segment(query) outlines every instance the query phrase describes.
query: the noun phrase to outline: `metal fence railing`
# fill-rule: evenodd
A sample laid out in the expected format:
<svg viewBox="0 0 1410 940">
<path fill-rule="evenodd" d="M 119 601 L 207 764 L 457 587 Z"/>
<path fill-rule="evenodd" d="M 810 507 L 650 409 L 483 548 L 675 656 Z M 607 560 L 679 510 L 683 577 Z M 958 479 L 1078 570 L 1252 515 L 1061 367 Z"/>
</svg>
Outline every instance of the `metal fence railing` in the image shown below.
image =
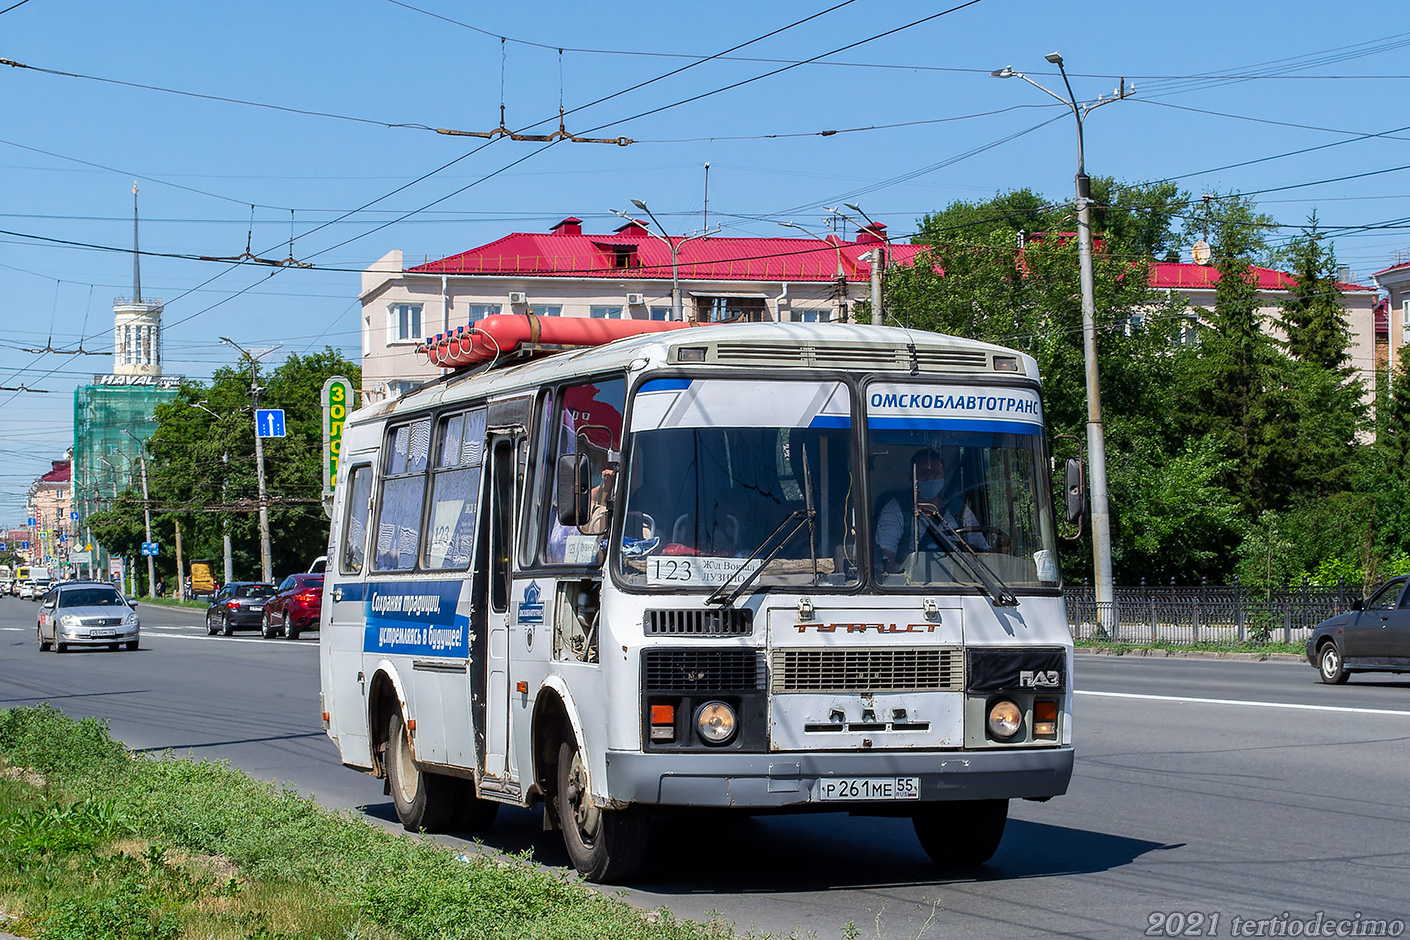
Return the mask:
<svg viewBox="0 0 1410 940">
<path fill-rule="evenodd" d="M 1349 609 L 1363 594 L 1361 585 L 1314 586 L 1310 584 L 1272 591 L 1243 588 L 1236 584 L 1231 586 L 1128 586 L 1115 588 L 1115 601 L 1098 604 L 1093 587 L 1087 585 L 1069 586 L 1065 593 L 1068 620 L 1074 639 L 1098 639 L 1137 644 L 1162 643 L 1176 645 L 1280 641 L 1291 643 L 1303 642 L 1320 621 Z"/>
</svg>

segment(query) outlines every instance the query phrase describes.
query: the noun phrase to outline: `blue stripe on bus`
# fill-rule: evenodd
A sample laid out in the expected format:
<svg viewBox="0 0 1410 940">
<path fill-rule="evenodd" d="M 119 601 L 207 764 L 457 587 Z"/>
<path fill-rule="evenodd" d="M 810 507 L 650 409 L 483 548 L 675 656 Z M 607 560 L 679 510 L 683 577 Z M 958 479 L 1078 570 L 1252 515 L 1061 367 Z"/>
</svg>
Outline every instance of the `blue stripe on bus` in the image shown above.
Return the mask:
<svg viewBox="0 0 1410 940">
<path fill-rule="evenodd" d="M 1037 423 L 979 419 L 968 419 L 947 417 L 935 418 L 907 417 L 903 418 L 877 417 L 868 417 L 868 428 L 882 430 L 933 430 L 984 431 L 995 433 L 1038 435 L 1043 434 L 1043 426 Z"/>
<path fill-rule="evenodd" d="M 813 418 L 808 426 L 811 428 L 850 428 L 852 424 L 850 416 L 840 415 L 818 415 Z"/>
<path fill-rule="evenodd" d="M 671 379 L 663 378 L 659 379 L 649 380 L 638 387 L 638 393 L 687 389 L 693 380 L 682 378 Z"/>
</svg>

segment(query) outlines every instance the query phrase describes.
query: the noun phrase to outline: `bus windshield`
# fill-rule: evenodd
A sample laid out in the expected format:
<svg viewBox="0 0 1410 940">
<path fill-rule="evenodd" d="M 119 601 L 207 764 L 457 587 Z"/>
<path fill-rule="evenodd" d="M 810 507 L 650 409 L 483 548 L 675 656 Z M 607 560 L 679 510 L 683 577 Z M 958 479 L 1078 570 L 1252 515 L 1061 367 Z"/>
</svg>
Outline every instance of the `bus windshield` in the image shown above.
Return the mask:
<svg viewBox="0 0 1410 940">
<path fill-rule="evenodd" d="M 885 587 L 1000 586 L 1010 588 L 1057 588 L 1059 580 L 1045 459 L 1041 409 L 1036 390 L 908 385 L 901 387 L 872 386 L 867 398 L 869 497 L 876 582 Z"/>
<path fill-rule="evenodd" d="M 630 586 L 713 590 L 753 575 L 755 586 L 848 586 L 858 581 L 854 528 L 858 488 L 852 447 L 851 398 L 844 384 L 832 381 L 744 381 L 733 379 L 657 379 L 646 382 L 636 393 L 631 420 L 632 438 L 625 469 L 628 479 L 622 490 L 623 536 L 617 552 L 617 574 Z"/>
</svg>

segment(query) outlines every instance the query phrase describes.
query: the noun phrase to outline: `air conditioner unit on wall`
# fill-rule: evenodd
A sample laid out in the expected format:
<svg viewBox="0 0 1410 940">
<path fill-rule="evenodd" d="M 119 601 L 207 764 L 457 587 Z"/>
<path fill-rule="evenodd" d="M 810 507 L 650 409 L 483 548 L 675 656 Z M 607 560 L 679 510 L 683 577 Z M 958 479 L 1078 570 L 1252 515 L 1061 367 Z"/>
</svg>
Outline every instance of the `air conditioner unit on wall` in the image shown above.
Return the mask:
<svg viewBox="0 0 1410 940">
<path fill-rule="evenodd" d="M 508 293 L 508 302 L 512 305 L 520 305 L 528 303 L 527 302 L 526 292 L 522 292 L 512 291 Z"/>
<path fill-rule="evenodd" d="M 639 306 L 644 305 L 645 301 L 644 293 L 628 293 L 626 296 L 626 302 L 628 306 Z"/>
</svg>

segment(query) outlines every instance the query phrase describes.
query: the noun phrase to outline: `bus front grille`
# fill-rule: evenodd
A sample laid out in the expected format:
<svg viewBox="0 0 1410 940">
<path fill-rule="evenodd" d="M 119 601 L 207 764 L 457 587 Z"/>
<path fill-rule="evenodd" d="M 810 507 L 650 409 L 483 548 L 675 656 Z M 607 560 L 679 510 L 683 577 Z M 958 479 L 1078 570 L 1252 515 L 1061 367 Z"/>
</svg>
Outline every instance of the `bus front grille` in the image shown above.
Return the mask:
<svg viewBox="0 0 1410 940">
<path fill-rule="evenodd" d="M 706 649 L 675 650 L 651 649 L 644 651 L 642 684 L 645 691 L 763 691 L 766 687 L 766 672 L 764 659 L 758 651 L 751 649 L 718 650 Z"/>
<path fill-rule="evenodd" d="M 753 634 L 753 611 L 746 608 L 726 608 L 711 610 L 688 610 L 650 609 L 645 612 L 644 630 L 647 635 L 725 636 L 747 636 Z"/>
<path fill-rule="evenodd" d="M 857 649 L 812 648 L 808 649 L 777 649 L 772 652 L 772 693 L 801 692 L 874 692 L 959 691 L 964 688 L 964 657 L 958 649 Z"/>
</svg>

